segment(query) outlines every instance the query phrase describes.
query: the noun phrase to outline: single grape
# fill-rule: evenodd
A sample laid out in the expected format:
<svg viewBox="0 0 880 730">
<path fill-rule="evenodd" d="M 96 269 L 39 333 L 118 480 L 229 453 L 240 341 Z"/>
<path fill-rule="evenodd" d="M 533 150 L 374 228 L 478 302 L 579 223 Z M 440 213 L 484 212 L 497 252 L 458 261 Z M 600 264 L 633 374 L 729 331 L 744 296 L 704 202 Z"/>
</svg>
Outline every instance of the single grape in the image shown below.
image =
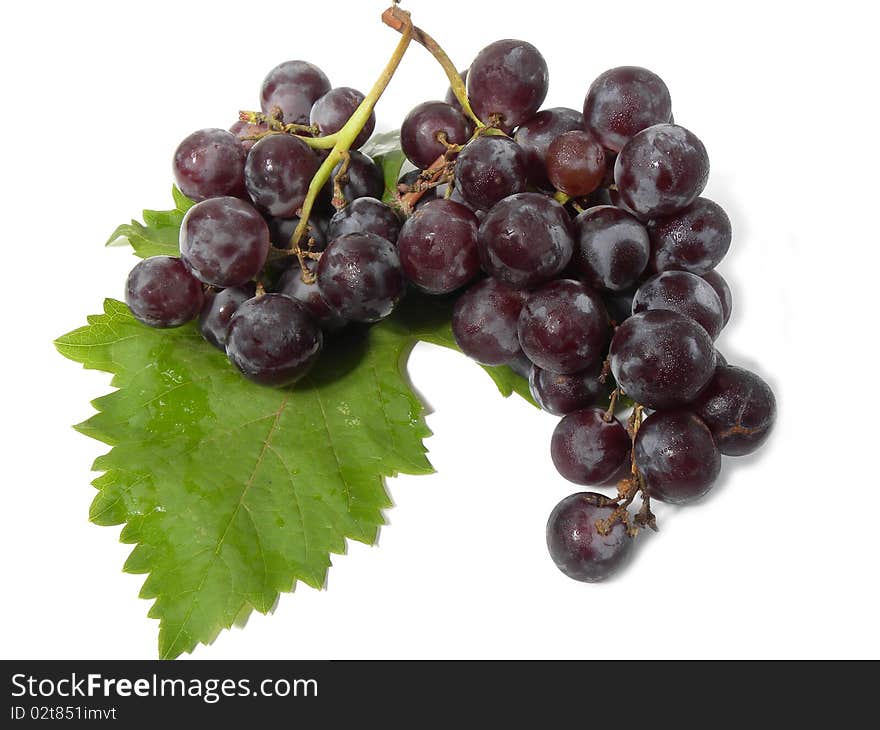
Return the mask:
<svg viewBox="0 0 880 730">
<path fill-rule="evenodd" d="M 582 129 L 561 134 L 550 145 L 547 151 L 546 164 L 548 178 L 556 189 L 573 197 L 580 197 L 588 195 L 599 187 L 606 173 L 606 162 L 604 149 L 596 139 Z"/>
<path fill-rule="evenodd" d="M 331 305 L 324 298 L 316 282 L 306 283 L 303 279 L 300 265 L 296 264 L 283 273 L 278 283 L 278 292 L 286 295 L 300 302 L 325 332 L 331 332 L 339 329 L 347 323 Z M 307 261 L 307 268 L 313 273 L 317 268 L 317 261 Z"/>
<path fill-rule="evenodd" d="M 319 166 L 318 157 L 304 142 L 291 135 L 277 134 L 260 139 L 248 153 L 245 168 L 245 179 L 248 192 L 257 207 L 273 216 L 294 217 L 305 200 L 310 183 Z"/>
<path fill-rule="evenodd" d="M 257 140 L 247 138 L 263 134 L 268 130 L 268 125 L 264 123 L 250 123 L 240 120 L 235 122 L 230 126 L 229 131 L 239 139 L 243 149 L 247 152 L 251 149 Z"/>
<path fill-rule="evenodd" d="M 275 106 L 281 109 L 284 123 L 308 124 L 312 105 L 332 88 L 327 77 L 316 65 L 300 60 L 283 62 L 271 70 L 264 79 L 261 89 L 261 107 L 263 112 L 269 114 Z"/>
<path fill-rule="evenodd" d="M 647 230 L 634 216 L 613 206 L 598 206 L 585 210 L 575 218 L 575 244 L 572 263 L 579 275 L 592 286 L 598 289 L 614 291 L 623 291 L 633 286 L 645 270 L 649 258 L 650 244 Z"/>
<path fill-rule="evenodd" d="M 584 582 L 598 582 L 606 579 L 622 567 L 630 555 L 633 542 L 621 520 L 614 523 L 607 535 L 599 534 L 597 523 L 608 520 L 615 511 L 616 504 L 599 493 L 584 492 L 571 495 L 558 503 L 551 513 L 546 527 L 546 539 L 550 555 L 559 570 L 572 579 Z"/>
<path fill-rule="evenodd" d="M 246 378 L 265 385 L 284 386 L 292 384 L 307 374 L 319 356 L 323 339 L 321 330 L 300 303 L 282 294 L 272 293 L 247 300 L 239 305 L 229 324 L 226 349 L 228 358 Z"/>
<path fill-rule="evenodd" d="M 652 277 L 639 286 L 633 301 L 633 314 L 650 310 L 668 310 L 677 312 L 691 318 L 703 327 L 713 340 L 717 338 L 723 326 L 723 309 L 717 294 L 710 284 L 700 277 L 685 271 L 665 271 Z"/>
<path fill-rule="evenodd" d="M 323 253 L 318 266 L 317 277 L 320 292 L 329 305 L 344 319 L 361 322 L 375 322 L 389 315 L 405 294 L 406 282 L 396 247 L 386 239 L 372 233 L 350 233 L 334 239 Z"/>
<path fill-rule="evenodd" d="M 340 182 L 343 196 L 348 204 L 362 197 L 381 198 L 385 188 L 382 170 L 375 164 L 371 158 L 359 151 L 353 150 L 349 152 L 350 157 L 348 167 Z M 333 183 L 340 171 L 343 163 L 341 161 L 332 171 L 328 184 L 331 189 L 331 198 Z"/>
<path fill-rule="evenodd" d="M 629 139 L 639 132 L 651 126 L 671 122 L 671 98 L 667 87 L 660 77 L 647 69 L 631 66 L 622 66 L 605 71 L 592 83 L 585 98 L 583 110 L 586 130 L 592 132 L 605 147 L 614 151 L 620 151 Z"/>
<path fill-rule="evenodd" d="M 529 379 L 530 391 L 534 399 L 542 409 L 555 415 L 562 416 L 595 404 L 605 395 L 608 389 L 599 379 L 602 369 L 601 360 L 584 370 L 570 374 L 554 373 L 535 366 L 531 368 Z"/>
<path fill-rule="evenodd" d="M 611 371 L 617 383 L 631 399 L 651 409 L 664 409 L 686 404 L 694 400 L 712 376 L 715 368 L 715 350 L 711 339 L 703 327 L 690 318 L 676 312 L 664 310 L 652 310 L 632 315 L 615 330 L 609 351 Z"/>
<path fill-rule="evenodd" d="M 270 246 L 269 229 L 263 217 L 249 204 L 237 198 L 228 197 L 206 199 L 188 210 L 183 219 L 179 235 L 180 257 L 195 277 L 206 284 L 220 288 L 239 286 L 252 279 L 259 273 L 266 261 Z"/>
<path fill-rule="evenodd" d="M 607 314 L 599 296 L 585 284 L 574 280 L 562 279 L 547 284 L 531 293 L 522 309 L 517 328 L 520 344 L 524 352 L 534 364 L 543 369 L 556 373 L 576 373 L 601 360 L 609 339 L 609 328 Z"/>
<path fill-rule="evenodd" d="M 488 278 L 471 285 L 456 302 L 452 313 L 452 330 L 456 343 L 466 355 L 485 365 L 504 365 L 521 353 L 517 332 L 517 324 L 526 294 L 509 287 L 496 279 Z"/>
<path fill-rule="evenodd" d="M 529 182 L 541 188 L 549 189 L 551 184 L 548 178 L 546 165 L 548 148 L 553 141 L 563 133 L 583 129 L 583 115 L 578 111 L 563 107 L 557 107 L 539 111 L 536 115 L 519 126 L 514 136 L 515 141 L 523 151 Z"/>
<path fill-rule="evenodd" d="M 622 201 L 640 217 L 653 218 L 674 214 L 689 206 L 701 193 L 707 182 L 709 171 L 709 160 L 704 144 L 692 133 L 683 127 L 670 124 L 658 124 L 636 134 L 621 150 L 615 162 L 615 181 Z"/>
<path fill-rule="evenodd" d="M 365 98 L 361 92 L 349 87 L 335 87 L 316 100 L 311 109 L 310 123 L 318 128 L 320 136 L 328 136 L 337 132 L 344 126 Z M 371 112 L 367 122 L 352 144 L 351 148 L 356 149 L 362 146 L 372 134 L 375 127 L 375 112 Z"/>
<path fill-rule="evenodd" d="M 396 242 L 400 231 L 400 221 L 394 212 L 389 206 L 374 198 L 365 197 L 357 199 L 334 214 L 329 223 L 328 236 L 331 241 L 343 235 L 354 233 L 371 233 L 386 239 L 392 243 Z"/>
<path fill-rule="evenodd" d="M 204 302 L 199 318 L 199 330 L 206 341 L 215 347 L 225 352 L 230 320 L 241 304 L 254 296 L 256 287 L 251 283 L 243 286 L 224 289 L 220 291 L 209 290 L 205 293 Z"/>
<path fill-rule="evenodd" d="M 439 133 L 445 134 L 447 142 L 453 144 L 464 144 L 469 140 L 474 126 L 457 110 L 450 105 L 439 101 L 429 101 L 418 105 L 406 116 L 401 126 L 400 135 L 401 148 L 408 160 L 419 169 L 426 169 L 448 150 L 438 138 Z"/>
<path fill-rule="evenodd" d="M 564 416 L 554 430 L 551 442 L 551 457 L 558 472 L 566 479 L 580 485 L 599 485 L 607 482 L 619 472 L 622 465 L 630 459 L 632 444 L 627 431 L 617 418 L 612 416 L 607 421 L 605 410 L 597 407 L 587 407 Z"/>
<path fill-rule="evenodd" d="M 230 132 L 222 129 L 211 128 L 197 131 L 185 138 L 176 149 L 173 159 L 173 172 L 178 188 L 188 197 L 196 201 L 201 201 L 209 198 L 229 195 L 246 198 L 245 183 L 245 162 L 247 154 L 238 138 Z"/>
<path fill-rule="evenodd" d="M 457 111 L 464 114 L 464 111 L 450 84 L 447 90 L 444 101 L 451 106 Z M 468 68 L 458 73 L 466 89 L 468 73 Z"/>
<path fill-rule="evenodd" d="M 460 288 L 474 278 L 480 270 L 480 264 L 477 243 L 479 223 L 473 212 L 465 206 L 450 200 L 435 200 L 414 212 L 402 227 L 397 242 L 402 267 L 409 280 L 419 288 L 431 294 L 445 294 Z"/>
<path fill-rule="evenodd" d="M 280 249 L 290 249 L 292 237 L 300 221 L 299 217 L 284 218 L 268 216 L 266 222 L 268 226 L 271 245 Z M 327 223 L 317 216 L 311 215 L 305 232 L 299 244 L 304 251 L 321 252 L 326 248 L 327 238 L 322 223 Z"/>
<path fill-rule="evenodd" d="M 721 453 L 733 456 L 749 454 L 761 446 L 768 437 L 776 418 L 776 404 L 775 397 L 769 385 L 756 374 L 743 368 L 725 365 L 717 367 L 708 385 L 692 407 L 695 413 L 701 417 L 708 427 Z"/>
<path fill-rule="evenodd" d="M 481 50 L 470 67 L 467 78 L 467 88 L 469 100 L 477 117 L 487 123 L 491 123 L 494 117 L 499 120 L 503 129 L 508 132 L 535 115 L 546 96 L 549 85 L 549 75 L 546 61 L 534 46 L 524 41 L 507 39 L 494 42 Z"/>
<path fill-rule="evenodd" d="M 649 227 L 652 248 L 651 265 L 653 271 L 682 270 L 701 275 L 716 267 L 725 256 L 730 246 L 732 236 L 730 219 L 722 208 L 711 200 L 700 197 L 679 213 L 652 221 Z"/>
<path fill-rule="evenodd" d="M 648 417 L 638 430 L 634 444 L 634 457 L 636 465 L 645 480 L 649 495 L 664 502 L 683 504 L 697 499 L 705 494 L 713 485 L 720 471 L 721 458 L 708 427 L 698 416 L 687 410 L 657 412 Z"/>
<path fill-rule="evenodd" d="M 482 265 L 487 272 L 515 288 L 533 288 L 559 275 L 569 263 L 573 248 L 573 227 L 566 211 L 559 203 L 540 193 L 522 193 L 506 198 L 492 208 L 481 222 L 479 233 L 479 248 Z"/>
<path fill-rule="evenodd" d="M 619 292 L 609 291 L 602 293 L 602 299 L 609 316 L 609 319 L 614 326 L 619 325 L 632 315 L 632 303 L 635 293 L 635 288 L 631 288 Z"/>
<path fill-rule="evenodd" d="M 723 314 L 723 322 L 722 326 L 726 326 L 730 318 L 732 310 L 732 296 L 730 288 L 726 281 L 718 272 L 713 270 L 700 276 L 712 286 L 719 298 L 722 306 Z"/>
<path fill-rule="evenodd" d="M 158 328 L 176 327 L 192 320 L 199 314 L 203 304 L 203 292 L 201 283 L 195 279 L 179 258 L 167 256 L 155 256 L 144 259 L 137 264 L 128 275 L 125 292 L 125 300 L 135 318 L 143 324 Z"/>
<path fill-rule="evenodd" d="M 521 351 L 508 362 L 506 364 L 513 372 L 528 380 L 531 377 L 534 367 L 530 360 Z"/>
<path fill-rule="evenodd" d="M 501 200 L 526 189 L 527 175 L 525 161 L 522 151 L 514 141 L 508 138 L 494 135 L 488 135 L 479 137 L 468 143 L 456 159 L 454 178 L 456 188 L 472 207 L 483 209 L 490 209 Z"/>
</svg>

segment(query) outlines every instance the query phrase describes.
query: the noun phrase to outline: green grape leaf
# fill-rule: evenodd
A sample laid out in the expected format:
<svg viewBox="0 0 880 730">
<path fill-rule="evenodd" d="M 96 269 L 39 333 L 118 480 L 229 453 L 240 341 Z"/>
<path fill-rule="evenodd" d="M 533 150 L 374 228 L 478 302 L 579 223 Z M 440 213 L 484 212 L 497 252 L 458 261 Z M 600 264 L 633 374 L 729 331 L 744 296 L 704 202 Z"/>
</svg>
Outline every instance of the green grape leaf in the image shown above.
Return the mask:
<svg viewBox="0 0 880 730">
<path fill-rule="evenodd" d="M 450 326 L 451 300 L 411 294 L 389 319 L 368 328 L 355 328 L 329 340 L 314 371 L 290 389 L 271 389 L 243 380 L 219 351 L 204 342 L 194 324 L 171 330 L 152 329 L 138 323 L 124 304 L 108 298 L 102 314 L 89 316 L 87 325 L 56 340 L 58 352 L 88 368 L 110 372 L 115 391 L 92 402 L 97 412 L 76 429 L 112 447 L 93 464 L 101 474 L 93 483 L 97 489 L 89 519 L 99 525 L 124 525 L 121 541 L 134 546 L 123 570 L 147 575 L 140 596 L 154 601 L 148 615 L 159 620 L 159 656 L 171 659 L 213 640 L 222 629 L 245 620 L 252 610 L 270 612 L 282 592 L 291 592 L 298 581 L 319 589 L 324 584 L 332 554 L 344 554 L 346 538 L 373 544 L 389 503 L 383 478 L 401 473 L 426 474 L 432 471 L 422 439 L 430 435 L 423 409 L 404 372 L 407 355 L 419 340 L 455 349 Z M 119 228 L 140 256 L 149 252 L 177 253 L 174 229 L 189 205 L 178 197 L 173 211 L 149 212 L 144 223 Z M 531 402 L 526 381 L 508 368 L 486 368 L 504 395 L 516 392 Z"/>
<path fill-rule="evenodd" d="M 398 129 L 390 132 L 375 135 L 363 146 L 361 151 L 370 156 L 377 165 L 382 169 L 385 187 L 382 199 L 386 204 L 392 204 L 396 199 L 396 192 L 401 170 L 406 159 L 400 148 L 400 133 Z"/>
<path fill-rule="evenodd" d="M 159 255 L 177 256 L 179 252 L 179 230 L 184 214 L 196 203 L 186 197 L 176 186 L 171 189 L 175 205 L 174 209 L 165 211 L 143 210 L 143 225 L 133 219 L 130 224 L 120 225 L 111 235 L 106 246 L 130 244 L 136 255 L 142 258 Z"/>
</svg>

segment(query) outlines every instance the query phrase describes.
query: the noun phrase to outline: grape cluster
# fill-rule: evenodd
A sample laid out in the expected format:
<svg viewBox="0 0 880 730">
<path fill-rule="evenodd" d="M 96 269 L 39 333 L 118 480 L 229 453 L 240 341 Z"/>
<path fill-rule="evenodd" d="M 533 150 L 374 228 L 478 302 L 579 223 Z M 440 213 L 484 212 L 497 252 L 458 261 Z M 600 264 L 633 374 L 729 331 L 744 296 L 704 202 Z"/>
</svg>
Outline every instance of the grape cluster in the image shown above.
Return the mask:
<svg viewBox="0 0 880 730">
<path fill-rule="evenodd" d="M 228 130 L 202 129 L 186 137 L 174 153 L 173 172 L 179 189 L 195 202 L 181 222 L 180 256 L 144 258 L 129 275 L 125 298 L 136 319 L 153 327 L 176 327 L 197 318 L 200 331 L 246 378 L 270 386 L 288 386 L 304 376 L 318 359 L 325 338 L 352 323 L 374 323 L 390 315 L 409 289 L 454 298 L 451 330 L 460 349 L 483 365 L 506 365 L 528 378 L 534 400 L 560 419 L 549 448 L 559 474 L 578 485 L 617 488 L 616 498 L 591 491 L 575 493 L 556 505 L 547 524 L 547 543 L 554 562 L 567 576 L 584 581 L 604 580 L 626 561 L 638 527 L 655 527 L 650 499 L 683 504 L 705 495 L 718 477 L 722 455 L 750 454 L 766 439 L 775 419 L 774 393 L 755 373 L 728 365 L 713 344 L 731 315 L 731 292 L 716 268 L 731 244 L 731 222 L 721 207 L 702 196 L 710 167 L 705 147 L 693 133 L 673 122 L 670 94 L 661 78 L 641 67 L 618 67 L 605 72 L 589 87 L 582 111 L 559 107 L 541 109 L 550 84 L 547 65 L 537 48 L 524 41 L 500 40 L 484 48 L 442 101 L 424 101 L 401 122 L 401 148 L 411 167 L 400 175 L 396 190 L 386 192 L 383 172 L 360 148 L 372 132 L 376 118 L 364 114 L 365 95 L 349 87 L 333 87 L 321 69 L 302 60 L 282 63 L 266 75 L 260 94 L 262 112 L 247 112 Z M 319 142 L 351 127 L 359 119 L 347 149 Z M 339 160 L 329 178 L 320 176 L 329 153 Z M 638 495 L 643 507 L 631 520 L 628 508 Z M 633 410 L 625 422 L 616 416 L 625 405 Z"/>
</svg>

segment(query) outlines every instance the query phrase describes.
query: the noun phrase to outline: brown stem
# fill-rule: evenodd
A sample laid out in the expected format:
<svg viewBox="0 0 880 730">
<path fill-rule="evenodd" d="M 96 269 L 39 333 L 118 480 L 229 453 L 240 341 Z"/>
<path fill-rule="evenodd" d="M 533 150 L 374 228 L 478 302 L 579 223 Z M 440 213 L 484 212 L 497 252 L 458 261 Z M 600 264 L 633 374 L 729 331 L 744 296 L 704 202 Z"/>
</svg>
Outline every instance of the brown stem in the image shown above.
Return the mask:
<svg viewBox="0 0 880 730">
<path fill-rule="evenodd" d="M 342 153 L 342 161 L 339 170 L 334 177 L 333 184 L 333 193 L 332 204 L 335 209 L 339 210 L 344 207 L 347 203 L 342 190 L 342 184 L 347 181 L 347 175 L 351 159 L 350 152 L 347 150 Z"/>
</svg>

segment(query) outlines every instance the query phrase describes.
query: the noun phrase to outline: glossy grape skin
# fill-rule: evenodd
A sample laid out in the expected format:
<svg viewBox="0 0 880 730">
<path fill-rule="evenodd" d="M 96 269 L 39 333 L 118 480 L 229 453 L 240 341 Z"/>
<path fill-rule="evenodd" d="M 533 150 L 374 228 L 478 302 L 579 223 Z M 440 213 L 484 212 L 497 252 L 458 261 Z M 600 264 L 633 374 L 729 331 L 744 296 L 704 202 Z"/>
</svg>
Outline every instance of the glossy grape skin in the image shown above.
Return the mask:
<svg viewBox="0 0 880 730">
<path fill-rule="evenodd" d="M 254 207 L 237 198 L 228 197 L 206 199 L 188 210 L 182 221 L 179 235 L 180 257 L 195 277 L 204 283 L 219 288 L 239 286 L 254 278 L 261 270 L 266 261 L 270 246 L 269 228 L 263 218 Z"/>
<path fill-rule="evenodd" d="M 632 315 L 615 330 L 609 351 L 611 371 L 617 383 L 631 399 L 651 409 L 666 409 L 686 404 L 694 400 L 712 376 L 715 368 L 715 348 L 704 328 L 688 317 L 668 310 L 652 310 Z"/>
<path fill-rule="evenodd" d="M 397 240 L 398 251 L 403 269 L 408 279 L 420 289 L 431 294 L 445 294 L 460 288 L 473 279 L 481 271 L 477 244 L 479 223 L 473 212 L 465 206 L 450 200 L 439 199 L 431 202 L 413 213 L 403 226 Z"/>
<path fill-rule="evenodd" d="M 400 135 L 401 148 L 408 160 L 419 169 L 426 169 L 448 150 L 436 137 L 439 132 L 445 133 L 449 144 L 464 144 L 469 140 L 474 127 L 461 113 L 449 104 L 439 101 L 429 101 L 418 105 L 406 116 L 401 126 Z"/>
<path fill-rule="evenodd" d="M 370 157 L 356 150 L 351 150 L 348 168 L 340 181 L 343 197 L 349 203 L 361 197 L 381 198 L 384 192 L 384 179 L 382 171 L 373 161 Z M 334 167 L 328 183 L 331 187 L 331 197 L 333 182 L 341 169 L 343 163 L 341 162 Z"/>
<path fill-rule="evenodd" d="M 701 275 L 701 277 L 711 285 L 718 296 L 722 306 L 723 314 L 723 320 L 722 327 L 727 325 L 731 315 L 733 303 L 731 291 L 725 279 L 718 272 L 713 270 Z"/>
<path fill-rule="evenodd" d="M 467 92 L 472 107 L 477 117 L 486 123 L 490 123 L 493 115 L 499 115 L 504 130 L 509 132 L 535 115 L 546 96 L 549 85 L 549 75 L 546 62 L 536 47 L 524 41 L 507 39 L 497 41 L 481 50 L 469 68 L 467 79 Z"/>
<path fill-rule="evenodd" d="M 201 283 L 195 279 L 179 258 L 167 256 L 154 256 L 142 260 L 128 274 L 125 291 L 125 300 L 135 318 L 143 324 L 157 328 L 170 328 L 182 325 L 194 319 L 200 313 L 203 303 L 203 292 Z"/>
<path fill-rule="evenodd" d="M 558 503 L 551 513 L 546 527 L 546 539 L 550 555 L 559 570 L 572 579 L 584 582 L 598 582 L 606 579 L 622 567 L 631 553 L 633 542 L 622 522 L 618 521 L 612 527 L 608 535 L 600 535 L 596 523 L 609 519 L 617 506 L 602 494 L 584 492 L 571 495 Z"/>
<path fill-rule="evenodd" d="M 247 154 L 237 136 L 226 130 L 212 128 L 197 131 L 191 134 L 180 143 L 174 154 L 172 167 L 177 187 L 188 197 L 196 201 L 222 196 L 246 197 L 245 184 L 245 163 Z"/>
<path fill-rule="evenodd" d="M 615 291 L 623 291 L 634 285 L 645 270 L 649 259 L 650 245 L 648 231 L 635 217 L 613 206 L 597 206 L 581 212 L 574 221 L 575 233 L 575 245 L 572 260 L 573 267 L 586 282 L 597 289 Z"/>
<path fill-rule="evenodd" d="M 607 482 L 621 470 L 622 465 L 630 459 L 632 443 L 626 430 L 617 418 L 605 419 L 605 410 L 597 407 L 587 407 L 564 416 L 557 425 L 551 438 L 551 455 L 555 468 L 566 479 L 579 485 L 599 485 Z"/>
<path fill-rule="evenodd" d="M 517 330 L 522 350 L 536 366 L 555 373 L 566 374 L 578 372 L 601 360 L 609 337 L 609 330 L 607 314 L 599 296 L 588 286 L 578 281 L 563 279 L 548 283 L 535 291 L 528 297 L 520 315 Z"/>
<path fill-rule="evenodd" d="M 582 129 L 563 133 L 552 142 L 547 150 L 546 163 L 547 174 L 550 181 L 556 189 L 573 197 L 586 196 L 598 188 L 606 174 L 606 159 L 604 149 L 596 139 Z"/>
<path fill-rule="evenodd" d="M 667 87 L 660 77 L 643 67 L 623 66 L 611 69 L 601 74 L 591 85 L 585 98 L 583 110 L 586 130 L 594 134 L 605 147 L 616 152 L 621 150 L 629 139 L 639 132 L 651 126 L 671 121 L 671 98 Z"/>
<path fill-rule="evenodd" d="M 534 367 L 530 360 L 521 351 L 513 358 L 505 364 L 515 373 L 527 380 L 531 377 Z"/>
<path fill-rule="evenodd" d="M 228 358 L 245 377 L 260 384 L 276 386 L 288 386 L 307 374 L 316 361 L 322 348 L 323 338 L 321 330 L 300 303 L 282 294 L 272 293 L 247 300 L 239 305 L 229 324 L 226 349 Z"/>
<path fill-rule="evenodd" d="M 320 165 L 317 156 L 304 142 L 291 135 L 277 134 L 260 139 L 248 153 L 245 168 L 245 180 L 248 193 L 258 208 L 273 216 L 289 218 L 295 216 L 305 200 L 311 180 Z"/>
<path fill-rule="evenodd" d="M 283 218 L 270 216 L 265 219 L 268 227 L 271 245 L 280 249 L 290 249 L 292 237 L 300 221 L 299 217 Z M 301 249 L 316 252 L 321 252 L 326 248 L 327 238 L 321 224 L 321 220 L 315 216 L 310 216 L 309 222 L 300 242 Z"/>
<path fill-rule="evenodd" d="M 254 124 L 239 120 L 235 122 L 230 126 L 229 131 L 238 138 L 243 149 L 247 152 L 251 149 L 257 140 L 247 138 L 266 133 L 268 129 L 268 125 L 264 123 L 260 123 Z"/>
<path fill-rule="evenodd" d="M 641 131 L 628 142 L 619 153 L 615 163 L 615 180 L 622 202 L 640 217 L 647 219 L 674 214 L 689 206 L 701 193 L 707 182 L 710 168 L 707 152 L 701 141 L 690 131 L 681 126 L 669 124 L 659 124 Z"/>
<path fill-rule="evenodd" d="M 315 101 L 310 114 L 310 123 L 318 128 L 320 136 L 328 136 L 337 132 L 344 126 L 365 98 L 361 91 L 348 87 L 337 87 L 332 89 Z M 371 112 L 367 122 L 352 144 L 351 149 L 356 149 L 362 146 L 373 133 L 375 126 L 375 112 Z"/>
<path fill-rule="evenodd" d="M 302 277 L 302 272 L 298 264 L 296 264 L 283 273 L 278 283 L 278 292 L 290 297 L 301 303 L 326 333 L 341 329 L 347 322 L 333 309 L 322 295 L 316 282 L 306 283 Z M 317 267 L 317 262 L 309 261 L 306 267 L 313 272 Z"/>
<path fill-rule="evenodd" d="M 454 92 L 451 85 L 447 89 L 444 101 L 451 106 L 457 111 L 464 114 L 464 112 L 459 101 Z M 458 73 L 466 89 L 468 73 L 469 69 L 466 69 Z"/>
<path fill-rule="evenodd" d="M 682 270 L 701 275 L 715 268 L 725 256 L 730 247 L 732 235 L 730 219 L 722 208 L 711 200 L 700 197 L 685 209 L 671 216 L 653 220 L 649 227 L 651 242 L 651 267 L 653 271 Z"/>
<path fill-rule="evenodd" d="M 647 418 L 637 432 L 634 444 L 634 457 L 636 465 L 645 480 L 650 496 L 664 502 L 682 504 L 693 501 L 704 495 L 712 487 L 720 472 L 721 456 L 705 423 L 690 410 L 658 411 Z"/>
<path fill-rule="evenodd" d="M 331 84 L 323 71 L 313 64 L 298 59 L 279 64 L 268 73 L 261 86 L 261 108 L 263 112 L 269 114 L 275 106 L 282 110 L 284 123 L 308 124 L 312 105 L 331 89 Z"/>
<path fill-rule="evenodd" d="M 712 286 L 702 278 L 684 271 L 668 271 L 659 273 L 641 284 L 633 300 L 633 314 L 650 310 L 668 310 L 677 312 L 691 318 L 703 327 L 714 341 L 723 329 L 723 311 L 721 302 Z"/>
<path fill-rule="evenodd" d="M 405 294 L 406 282 L 396 247 L 386 239 L 371 233 L 352 233 L 335 238 L 321 256 L 317 271 L 317 280 L 320 292 L 328 304 L 346 320 L 370 323 L 378 321 L 389 315 Z"/>
<path fill-rule="evenodd" d="M 484 365 L 505 365 L 521 353 L 517 332 L 517 324 L 525 299 L 525 293 L 509 287 L 496 279 L 488 278 L 473 284 L 459 297 L 454 306 L 452 317 L 452 330 L 455 341 L 465 354 Z"/>
<path fill-rule="evenodd" d="M 595 404 L 608 394 L 608 386 L 598 380 L 602 370 L 602 360 L 584 370 L 570 374 L 555 373 L 533 366 L 529 375 L 530 392 L 537 404 L 544 410 L 554 415 L 563 416 Z"/>
<path fill-rule="evenodd" d="M 509 138 L 494 135 L 480 136 L 467 144 L 456 160 L 454 179 L 456 188 L 472 207 L 487 210 L 503 199 L 526 190 L 527 173 L 524 155 L 518 145 Z"/>
<path fill-rule="evenodd" d="M 536 115 L 519 126 L 514 136 L 515 141 L 523 151 L 529 182 L 545 190 L 552 187 L 547 175 L 546 161 L 548 148 L 553 141 L 563 133 L 583 129 L 583 115 L 578 111 L 563 107 L 557 107 L 539 111 Z"/>
<path fill-rule="evenodd" d="M 331 241 L 343 235 L 354 233 L 370 233 L 381 237 L 392 243 L 396 242 L 400 231 L 401 224 L 393 210 L 386 204 L 375 198 L 359 198 L 335 213 L 329 222 L 328 236 Z"/>
<path fill-rule="evenodd" d="M 244 286 L 228 288 L 221 291 L 210 290 L 205 293 L 204 302 L 199 318 L 199 330 L 206 341 L 225 353 L 229 322 L 241 304 L 254 296 L 256 287 L 252 284 L 248 284 Z"/>
<path fill-rule="evenodd" d="M 522 289 L 533 288 L 559 275 L 567 266 L 571 258 L 574 244 L 572 224 L 564 208 L 550 197 L 537 193 L 521 193 L 504 199 L 490 210 L 482 221 L 479 230 L 479 247 L 481 262 L 487 272 L 511 286 Z"/>
<path fill-rule="evenodd" d="M 720 452 L 727 455 L 738 456 L 752 453 L 766 441 L 775 422 L 777 408 L 774 394 L 768 384 L 754 373 L 743 368 L 721 365 L 716 370 L 708 385 L 691 408 L 706 423 Z"/>
</svg>

